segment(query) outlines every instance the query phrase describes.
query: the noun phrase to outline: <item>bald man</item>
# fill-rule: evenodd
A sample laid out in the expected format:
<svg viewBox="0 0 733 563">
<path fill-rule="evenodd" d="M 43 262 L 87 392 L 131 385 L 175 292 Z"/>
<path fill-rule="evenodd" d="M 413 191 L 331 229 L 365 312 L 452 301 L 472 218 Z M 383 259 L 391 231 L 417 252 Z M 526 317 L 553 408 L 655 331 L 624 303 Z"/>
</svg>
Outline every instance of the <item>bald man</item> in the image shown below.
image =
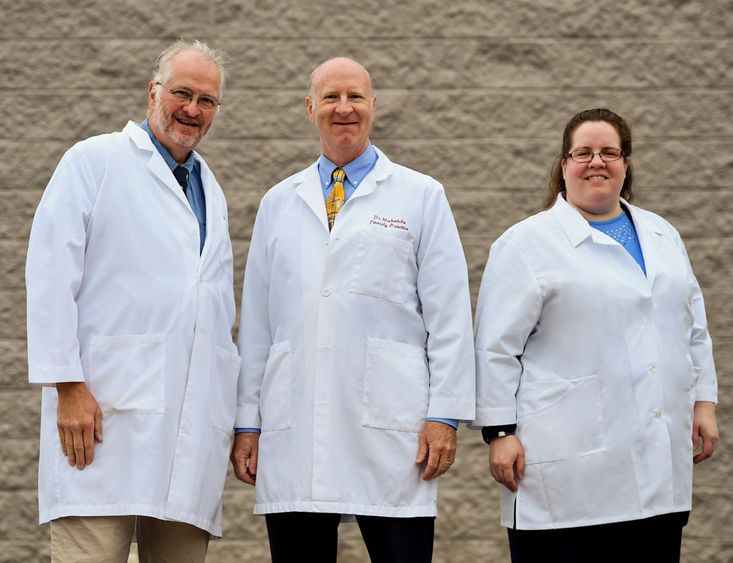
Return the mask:
<svg viewBox="0 0 733 563">
<path fill-rule="evenodd" d="M 455 461 L 457 421 L 470 420 L 474 412 L 475 381 L 471 313 L 466 264 L 458 233 L 442 186 L 434 179 L 391 162 L 369 139 L 377 105 L 368 71 L 354 59 L 336 58 L 319 65 L 312 74 L 305 107 L 320 136 L 321 155 L 314 164 L 273 187 L 263 198 L 256 219 L 244 279 L 241 325 L 238 344 L 243 363 L 238 385 L 235 447 L 231 458 L 238 478 L 256 487 L 255 514 L 265 514 L 273 562 L 336 560 L 338 523 L 356 517 L 372 561 L 431 561 L 438 478 Z"/>
</svg>

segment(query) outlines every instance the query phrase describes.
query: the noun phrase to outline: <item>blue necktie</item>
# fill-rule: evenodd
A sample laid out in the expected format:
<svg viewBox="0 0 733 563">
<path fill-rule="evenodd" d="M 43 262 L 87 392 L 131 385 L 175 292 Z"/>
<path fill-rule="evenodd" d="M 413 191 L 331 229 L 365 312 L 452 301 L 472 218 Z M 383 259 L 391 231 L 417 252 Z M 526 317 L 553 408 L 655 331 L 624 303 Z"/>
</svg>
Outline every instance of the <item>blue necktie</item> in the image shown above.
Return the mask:
<svg viewBox="0 0 733 563">
<path fill-rule="evenodd" d="M 185 196 L 188 182 L 189 174 L 188 170 L 182 166 L 177 166 L 173 171 L 173 173 L 181 187 L 183 190 Z"/>
</svg>

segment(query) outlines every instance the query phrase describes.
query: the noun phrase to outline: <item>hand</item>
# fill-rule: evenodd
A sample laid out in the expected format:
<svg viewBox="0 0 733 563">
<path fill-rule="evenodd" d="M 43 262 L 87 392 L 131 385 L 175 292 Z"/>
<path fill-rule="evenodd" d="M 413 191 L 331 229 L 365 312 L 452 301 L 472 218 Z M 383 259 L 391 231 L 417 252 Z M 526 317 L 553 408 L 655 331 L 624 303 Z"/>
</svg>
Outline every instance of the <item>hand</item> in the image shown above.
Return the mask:
<svg viewBox="0 0 733 563">
<path fill-rule="evenodd" d="M 230 457 L 236 477 L 240 480 L 251 485 L 255 485 L 257 467 L 259 434 L 252 432 L 240 432 L 235 435 L 234 439 L 234 443 Z"/>
<path fill-rule="evenodd" d="M 84 469 L 86 465 L 91 464 L 94 458 L 94 441 L 102 442 L 102 427 L 101 423 L 102 415 L 100 408 L 84 382 L 66 382 L 56 384 L 58 396 L 57 415 L 57 426 L 61 447 L 71 466 L 76 465 L 79 470 Z"/>
<path fill-rule="evenodd" d="M 700 448 L 700 452 L 693 457 L 693 462 L 696 464 L 708 458 L 712 455 L 717 443 L 719 436 L 715 415 L 715 404 L 711 402 L 699 401 L 694 404 L 693 429 L 692 437 L 693 447 L 693 453 Z"/>
<path fill-rule="evenodd" d="M 525 467 L 525 459 L 523 447 L 514 435 L 494 438 L 490 442 L 490 471 L 495 480 L 507 487 L 510 491 L 515 492 L 518 490 L 518 480 L 522 480 Z"/>
<path fill-rule="evenodd" d="M 417 454 L 416 463 L 421 464 L 427 460 L 427 464 L 422 476 L 422 480 L 430 480 L 439 476 L 446 472 L 454 462 L 456 449 L 456 430 L 451 426 L 442 422 L 434 421 L 426 421 L 418 437 L 419 445 Z"/>
</svg>

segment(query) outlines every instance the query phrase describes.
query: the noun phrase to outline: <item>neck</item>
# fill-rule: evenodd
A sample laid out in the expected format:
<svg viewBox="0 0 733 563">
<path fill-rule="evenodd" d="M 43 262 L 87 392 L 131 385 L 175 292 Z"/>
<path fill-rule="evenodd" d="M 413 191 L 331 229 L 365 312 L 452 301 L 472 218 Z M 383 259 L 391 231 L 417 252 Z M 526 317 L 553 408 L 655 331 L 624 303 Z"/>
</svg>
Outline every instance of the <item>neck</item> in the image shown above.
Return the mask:
<svg viewBox="0 0 733 563">
<path fill-rule="evenodd" d="M 364 152 L 368 146 L 368 141 L 367 144 L 357 150 L 350 149 L 332 150 L 322 145 L 322 152 L 326 158 L 338 166 L 342 168 L 351 162 L 355 160 L 364 153 Z"/>
<path fill-rule="evenodd" d="M 590 210 L 582 208 L 569 201 L 568 201 L 586 220 L 595 222 L 608 221 L 614 219 L 622 214 L 623 210 L 619 201 L 617 201 L 615 205 L 609 209 L 596 209 Z"/>
</svg>

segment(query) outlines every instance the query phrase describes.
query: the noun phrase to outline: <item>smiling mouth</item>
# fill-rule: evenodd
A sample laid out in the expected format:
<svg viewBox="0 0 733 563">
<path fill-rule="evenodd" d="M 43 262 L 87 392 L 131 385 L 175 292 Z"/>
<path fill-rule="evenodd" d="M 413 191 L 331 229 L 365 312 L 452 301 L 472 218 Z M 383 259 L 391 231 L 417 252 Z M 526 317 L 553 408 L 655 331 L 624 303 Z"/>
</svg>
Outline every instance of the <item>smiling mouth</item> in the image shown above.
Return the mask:
<svg viewBox="0 0 733 563">
<path fill-rule="evenodd" d="M 181 124 L 188 127 L 199 127 L 198 123 L 194 121 L 189 121 L 176 117 L 176 121 Z"/>
<path fill-rule="evenodd" d="M 599 180 L 604 180 L 609 179 L 605 176 L 601 175 L 593 175 L 585 178 L 585 179 L 590 181 Z"/>
</svg>

